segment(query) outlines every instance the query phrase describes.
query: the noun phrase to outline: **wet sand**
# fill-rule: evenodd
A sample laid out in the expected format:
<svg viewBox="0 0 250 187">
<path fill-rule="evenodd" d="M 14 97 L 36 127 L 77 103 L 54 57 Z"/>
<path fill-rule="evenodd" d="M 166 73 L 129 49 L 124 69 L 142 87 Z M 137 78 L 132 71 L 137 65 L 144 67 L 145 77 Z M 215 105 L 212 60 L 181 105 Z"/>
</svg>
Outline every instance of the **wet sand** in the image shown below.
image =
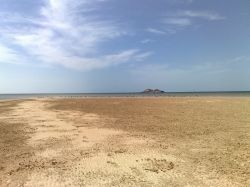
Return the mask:
<svg viewBox="0 0 250 187">
<path fill-rule="evenodd" d="M 96 98 L 74 99 L 36 99 L 0 102 L 0 186 L 110 186 L 224 186 L 250 186 L 250 97 L 160 97 L 158 98 Z"/>
</svg>

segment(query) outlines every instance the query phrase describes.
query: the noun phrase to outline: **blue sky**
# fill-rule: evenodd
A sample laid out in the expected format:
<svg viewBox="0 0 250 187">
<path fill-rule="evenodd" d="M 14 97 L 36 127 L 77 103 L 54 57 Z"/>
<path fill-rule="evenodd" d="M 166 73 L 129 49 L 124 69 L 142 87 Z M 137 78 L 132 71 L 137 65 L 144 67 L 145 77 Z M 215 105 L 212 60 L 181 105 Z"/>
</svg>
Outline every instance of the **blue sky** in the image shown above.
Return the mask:
<svg viewBox="0 0 250 187">
<path fill-rule="evenodd" d="M 139 0 L 13 0 L 0 0 L 0 93 L 83 92 L 119 92 L 140 91 L 146 88 L 158 88 L 168 91 L 215 91 L 238 90 L 250 90 L 250 0 L 244 0 Z"/>
</svg>

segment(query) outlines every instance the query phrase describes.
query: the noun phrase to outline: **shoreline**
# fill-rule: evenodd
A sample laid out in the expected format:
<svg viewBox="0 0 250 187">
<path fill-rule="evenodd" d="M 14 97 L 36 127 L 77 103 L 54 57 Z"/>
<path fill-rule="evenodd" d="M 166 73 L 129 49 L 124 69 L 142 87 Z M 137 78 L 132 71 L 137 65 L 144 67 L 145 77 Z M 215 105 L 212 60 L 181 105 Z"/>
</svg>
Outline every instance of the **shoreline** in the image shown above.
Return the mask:
<svg viewBox="0 0 250 187">
<path fill-rule="evenodd" d="M 220 97 L 225 98 L 246 98 L 250 97 L 250 92 L 246 92 L 246 93 L 239 94 L 231 93 L 204 93 L 197 93 L 187 94 L 183 93 L 179 94 L 168 94 L 164 95 L 158 94 L 160 95 L 142 94 L 137 94 L 131 95 L 133 94 L 128 95 L 124 94 L 116 94 L 110 95 L 106 94 L 102 95 L 103 94 L 89 95 L 52 95 L 36 96 L 29 94 L 28 94 L 23 97 L 22 96 L 14 98 L 8 98 L 8 96 L 5 98 L 1 98 L 1 93 L 0 96 L 0 102 L 13 101 L 18 100 L 37 99 L 93 99 L 97 98 L 99 99 L 104 98 L 102 99 L 117 98 L 204 98 L 208 97 L 213 98 L 213 97 L 218 98 Z M 11 96 L 13 96 L 12 93 Z"/>
</svg>

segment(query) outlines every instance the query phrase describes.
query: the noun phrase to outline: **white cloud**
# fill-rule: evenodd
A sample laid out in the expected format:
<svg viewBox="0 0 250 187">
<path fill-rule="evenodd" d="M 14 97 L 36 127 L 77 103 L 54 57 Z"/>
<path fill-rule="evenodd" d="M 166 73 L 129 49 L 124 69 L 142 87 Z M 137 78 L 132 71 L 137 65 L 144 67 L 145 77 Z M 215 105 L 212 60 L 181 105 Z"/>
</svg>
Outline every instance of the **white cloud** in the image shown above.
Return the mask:
<svg viewBox="0 0 250 187">
<path fill-rule="evenodd" d="M 15 50 L 10 49 L 12 48 L 7 47 L 4 45 L 0 43 L 0 62 L 3 63 L 7 63 L 18 64 L 21 58 L 15 51 Z"/>
<path fill-rule="evenodd" d="M 188 26 L 192 24 L 192 21 L 190 19 L 186 18 L 166 18 L 164 21 L 164 23 L 171 24 L 171 25 L 184 26 Z"/>
<path fill-rule="evenodd" d="M 145 39 L 140 42 L 143 44 L 145 44 L 150 43 L 155 41 L 151 39 L 150 39 Z"/>
<path fill-rule="evenodd" d="M 181 11 L 176 15 L 180 16 L 194 18 L 199 18 L 208 20 L 213 21 L 218 20 L 222 20 L 226 18 L 222 16 L 217 13 L 208 11 L 198 11 L 184 10 L 186 11 Z"/>
<path fill-rule="evenodd" d="M 145 53 L 139 53 L 139 50 L 135 49 L 130 49 L 132 50 L 128 50 L 120 52 L 115 54 L 107 55 L 99 57 L 92 58 L 88 58 L 73 56 L 65 56 L 67 55 L 62 56 L 58 55 L 58 60 L 57 62 L 67 67 L 75 69 L 88 70 L 102 68 L 110 66 L 118 65 L 122 63 L 124 63 L 131 60 L 135 60 L 138 61 L 138 57 L 139 55 L 143 55 Z M 72 63 L 67 63 L 70 61 Z"/>
<path fill-rule="evenodd" d="M 155 53 L 153 52 L 144 52 L 146 53 L 141 53 L 136 55 L 135 57 L 136 61 L 142 61 L 149 57 L 150 56 L 151 56 Z"/>
<path fill-rule="evenodd" d="M 177 31 L 189 26 L 195 25 L 198 20 L 213 21 L 217 21 L 226 19 L 226 18 L 215 12 L 207 11 L 196 11 L 188 10 L 184 10 L 182 11 L 178 11 L 174 13 L 168 15 L 161 21 L 167 26 L 166 30 L 168 30 L 173 31 L 168 33 L 173 34 L 175 34 Z"/>
<path fill-rule="evenodd" d="M 166 34 L 166 32 L 158 29 L 152 28 L 147 28 L 146 31 L 151 33 L 156 34 L 162 35 Z"/>
<path fill-rule="evenodd" d="M 186 4 L 190 4 L 194 2 L 194 0 L 167 0 L 169 3 L 174 4 L 184 4 L 182 3 Z"/>
<path fill-rule="evenodd" d="M 19 47 L 26 51 L 26 55 L 43 63 L 63 65 L 65 67 L 84 70 L 106 67 L 112 65 L 126 62 L 132 60 L 136 60 L 139 56 L 145 54 L 140 52 L 140 50 L 129 49 L 117 53 L 98 55 L 100 45 L 104 42 L 109 41 L 127 34 L 124 30 L 120 29 L 118 22 L 103 20 L 97 17 L 90 16 L 89 13 L 95 10 L 95 6 L 97 2 L 103 2 L 100 0 L 89 1 L 85 0 L 80 1 L 76 0 L 45 0 L 45 4 L 40 11 L 40 16 L 35 18 L 29 18 L 16 14 L 12 16 L 8 15 L 10 19 L 4 21 L 0 21 L 3 26 L 0 30 L 0 34 L 4 35 L 4 39 Z M 16 55 L 17 51 L 12 52 L 4 50 L 7 56 Z M 21 23 L 20 26 L 14 26 L 11 24 L 6 24 L 6 22 L 14 22 Z M 24 55 L 20 53 L 19 56 Z M 1 53 L 0 59 L 3 55 Z"/>
</svg>

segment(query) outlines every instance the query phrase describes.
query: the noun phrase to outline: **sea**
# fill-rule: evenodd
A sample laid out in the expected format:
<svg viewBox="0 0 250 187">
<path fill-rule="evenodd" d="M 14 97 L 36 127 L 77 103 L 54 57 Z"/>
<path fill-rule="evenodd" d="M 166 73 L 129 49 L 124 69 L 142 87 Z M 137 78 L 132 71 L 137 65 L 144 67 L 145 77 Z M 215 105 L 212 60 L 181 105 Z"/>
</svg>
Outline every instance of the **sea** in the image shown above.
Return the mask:
<svg viewBox="0 0 250 187">
<path fill-rule="evenodd" d="M 209 96 L 216 96 L 241 97 L 250 97 L 250 91 L 234 91 L 230 92 L 168 92 L 157 94 L 137 93 L 52 93 L 54 94 L 49 93 L 45 93 L 27 94 L 0 94 L 0 100 L 15 100 L 20 99 L 41 98 L 54 98 L 52 97 L 61 98 L 85 98 L 94 97 L 92 98 L 99 97 L 150 97 L 191 97 L 198 96 L 196 97 Z"/>
</svg>

